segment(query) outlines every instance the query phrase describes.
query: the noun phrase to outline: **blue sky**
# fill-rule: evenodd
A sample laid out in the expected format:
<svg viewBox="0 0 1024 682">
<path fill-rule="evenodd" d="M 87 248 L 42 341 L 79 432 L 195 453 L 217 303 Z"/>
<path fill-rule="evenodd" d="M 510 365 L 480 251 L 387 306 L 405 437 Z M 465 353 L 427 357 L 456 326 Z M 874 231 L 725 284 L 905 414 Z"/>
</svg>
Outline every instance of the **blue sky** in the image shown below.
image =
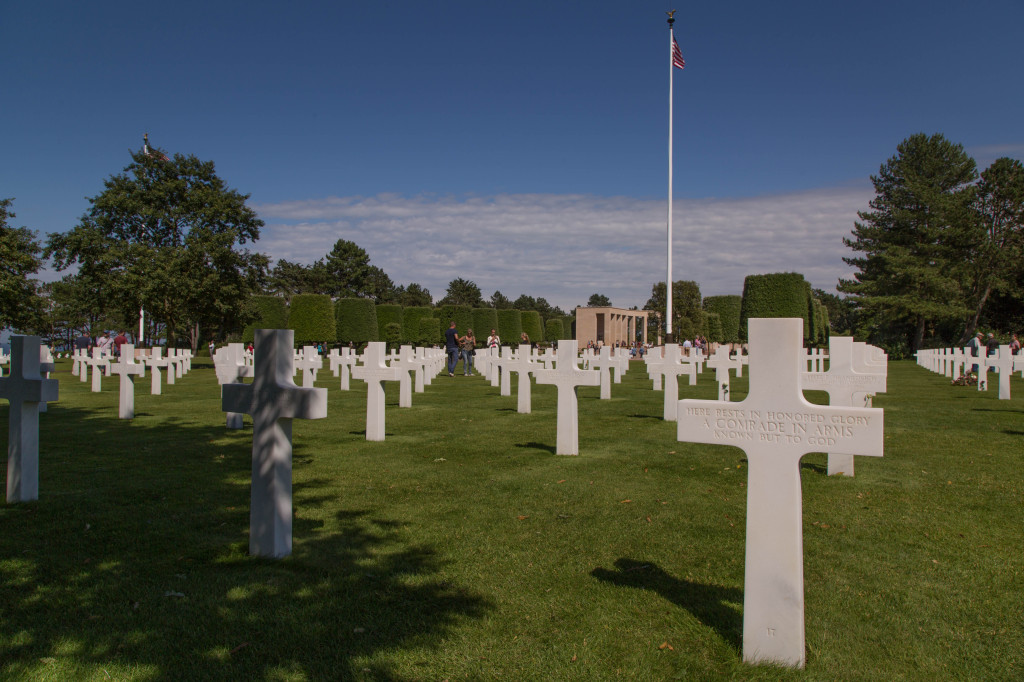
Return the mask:
<svg viewBox="0 0 1024 682">
<path fill-rule="evenodd" d="M 1 130 L 0 197 L 15 197 L 16 223 L 46 233 L 70 229 L 109 176 L 122 170 L 147 131 L 160 148 L 213 160 L 228 185 L 247 194 L 267 225 L 256 248 L 275 258 L 312 262 L 341 237 L 358 243 L 397 283 L 419 282 L 439 298 L 456 276 L 474 280 L 485 294 L 542 296 L 568 309 L 599 291 L 621 306 L 644 305 L 653 283 L 664 279 L 669 66 L 666 10 L 676 8 L 676 34 L 688 66 L 675 74 L 675 278 L 698 280 L 705 295 L 739 293 L 747 273 L 802 271 L 814 286 L 833 291 L 837 278 L 848 274 L 842 242 L 872 195 L 869 178 L 910 134 L 938 132 L 965 146 L 982 168 L 1000 155 L 1024 158 L 1021 30 L 1024 6 L 1020 0 L 974 2 L 753 3 L 591 2 L 335 2 L 8 3 L 0 15 Z"/>
</svg>

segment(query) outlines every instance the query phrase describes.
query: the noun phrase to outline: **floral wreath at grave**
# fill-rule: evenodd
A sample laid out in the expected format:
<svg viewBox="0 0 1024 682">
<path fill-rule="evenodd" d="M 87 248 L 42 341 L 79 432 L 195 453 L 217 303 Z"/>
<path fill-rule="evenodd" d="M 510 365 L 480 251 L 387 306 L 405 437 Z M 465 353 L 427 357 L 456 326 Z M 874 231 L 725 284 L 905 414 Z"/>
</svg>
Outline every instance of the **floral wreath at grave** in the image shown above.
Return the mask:
<svg viewBox="0 0 1024 682">
<path fill-rule="evenodd" d="M 951 385 L 966 386 L 976 386 L 978 381 L 977 375 L 973 373 L 969 373 L 951 381 Z"/>
</svg>

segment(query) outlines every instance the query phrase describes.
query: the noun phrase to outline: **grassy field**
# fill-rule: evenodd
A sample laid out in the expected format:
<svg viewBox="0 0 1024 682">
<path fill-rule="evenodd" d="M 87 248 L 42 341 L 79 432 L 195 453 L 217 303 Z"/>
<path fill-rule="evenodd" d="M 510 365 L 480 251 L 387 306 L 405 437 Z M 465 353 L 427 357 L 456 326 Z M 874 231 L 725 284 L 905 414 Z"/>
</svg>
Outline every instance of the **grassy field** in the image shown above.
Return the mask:
<svg viewBox="0 0 1024 682">
<path fill-rule="evenodd" d="M 886 413 L 885 458 L 857 458 L 855 478 L 826 477 L 823 453 L 802 459 L 807 649 L 806 670 L 743 665 L 741 647 L 746 461 L 739 449 L 679 443 L 639 362 L 602 402 L 597 388 L 580 389 L 580 457 L 555 456 L 555 388 L 534 386 L 532 415 L 516 414 L 516 392 L 505 398 L 480 377 L 439 377 L 405 409 L 398 409 L 397 385 L 388 386 L 387 441 L 365 442 L 365 384 L 343 393 L 326 371 L 317 386 L 329 387 L 328 419 L 294 423 L 294 554 L 276 562 L 247 556 L 251 429 L 226 431 L 213 368 L 201 364 L 161 396 L 150 396 L 148 378 L 137 383 L 135 421 L 117 420 L 117 379 L 104 379 L 103 393 L 93 394 L 60 362 L 61 398 L 41 418 L 40 500 L 0 507 L 0 674 L 4 679 L 265 680 L 604 680 L 625 679 L 880 680 L 1024 679 L 1024 484 L 1024 381 L 1014 378 L 1012 402 L 960 386 L 907 362 L 890 363 L 889 393 L 874 400 Z M 696 388 L 681 382 L 680 397 L 715 398 L 714 372 L 704 372 Z M 0 405 L 0 438 L 7 439 L 7 402 Z M 733 382 L 734 400 L 744 397 L 744 379 Z"/>
</svg>

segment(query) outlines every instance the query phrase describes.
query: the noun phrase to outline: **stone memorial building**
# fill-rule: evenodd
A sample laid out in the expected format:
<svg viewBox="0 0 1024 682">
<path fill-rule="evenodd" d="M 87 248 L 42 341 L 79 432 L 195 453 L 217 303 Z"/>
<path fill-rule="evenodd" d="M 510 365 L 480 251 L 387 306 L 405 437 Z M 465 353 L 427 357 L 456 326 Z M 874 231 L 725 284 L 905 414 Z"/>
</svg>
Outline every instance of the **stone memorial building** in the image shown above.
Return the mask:
<svg viewBox="0 0 1024 682">
<path fill-rule="evenodd" d="M 581 307 L 575 309 L 576 323 L 576 332 L 575 337 L 580 347 L 584 347 L 591 342 L 595 344 L 617 346 L 621 343 L 631 347 L 636 340 L 647 343 L 648 316 L 651 311 L 621 309 L 610 307 Z M 639 330 L 642 335 L 638 340 L 637 336 Z"/>
</svg>

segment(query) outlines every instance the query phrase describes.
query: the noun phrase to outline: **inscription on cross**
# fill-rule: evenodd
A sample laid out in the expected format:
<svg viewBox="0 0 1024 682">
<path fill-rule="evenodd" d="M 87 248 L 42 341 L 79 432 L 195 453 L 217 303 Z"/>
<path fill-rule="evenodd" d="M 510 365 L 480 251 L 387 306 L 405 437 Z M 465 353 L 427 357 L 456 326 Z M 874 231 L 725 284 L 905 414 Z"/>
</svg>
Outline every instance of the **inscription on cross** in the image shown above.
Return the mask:
<svg viewBox="0 0 1024 682">
<path fill-rule="evenodd" d="M 0 379 L 0 397 L 9 401 L 8 457 L 7 480 L 7 501 L 12 503 L 38 500 L 39 464 L 39 435 L 38 420 L 40 403 L 58 400 L 58 381 L 54 379 L 44 379 L 40 373 L 40 338 L 32 336 L 12 336 L 9 375 Z"/>
<path fill-rule="evenodd" d="M 801 668 L 805 661 L 804 597 L 800 470 L 799 459 L 808 452 L 826 450 L 881 457 L 883 444 L 883 422 L 881 409 L 813 405 L 802 398 L 800 376 L 806 361 L 802 346 L 803 322 L 799 319 L 750 319 L 750 392 L 741 403 L 685 399 L 679 402 L 678 440 L 740 447 L 747 453 L 748 467 L 743 643 L 743 659 L 748 662 L 774 662 Z"/>
<path fill-rule="evenodd" d="M 829 337 L 829 368 L 827 372 L 806 372 L 801 375 L 801 385 L 804 390 L 825 390 L 829 396 L 829 405 L 839 407 L 854 407 L 856 394 L 882 392 L 886 390 L 886 375 L 858 371 L 855 366 L 856 360 L 855 344 L 852 337 Z M 827 470 L 828 476 L 837 475 L 854 476 L 854 453 L 839 453 L 829 452 Z"/>
<path fill-rule="evenodd" d="M 222 407 L 223 411 L 250 414 L 253 422 L 252 469 L 250 520 L 250 555 L 283 558 L 292 552 L 292 419 L 319 419 L 327 417 L 327 390 L 320 388 L 300 388 L 293 383 L 293 330 L 255 330 L 253 384 L 225 384 L 222 388 Z"/>
</svg>

